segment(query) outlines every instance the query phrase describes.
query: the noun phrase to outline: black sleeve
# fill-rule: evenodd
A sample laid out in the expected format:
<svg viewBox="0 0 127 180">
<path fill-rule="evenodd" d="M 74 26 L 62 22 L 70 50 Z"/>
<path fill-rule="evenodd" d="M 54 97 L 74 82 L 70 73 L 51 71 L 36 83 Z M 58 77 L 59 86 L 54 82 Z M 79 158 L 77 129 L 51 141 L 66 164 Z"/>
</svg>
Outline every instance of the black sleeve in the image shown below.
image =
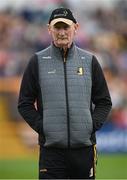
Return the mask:
<svg viewBox="0 0 127 180">
<path fill-rule="evenodd" d="M 99 130 L 102 126 L 106 120 L 107 117 L 111 109 L 112 104 L 111 99 L 107 85 L 103 72 L 100 65 L 97 60 L 95 56 L 93 56 L 92 63 L 92 102 L 95 106 L 93 111 L 92 113 L 92 117 L 93 121 L 94 131 Z"/>
<path fill-rule="evenodd" d="M 22 79 L 19 96 L 18 105 L 18 110 L 21 115 L 24 119 L 31 127 L 33 129 L 37 132 L 40 133 L 42 133 L 42 118 L 41 116 L 35 107 L 35 103 L 37 99 L 39 89 L 38 80 L 38 68 L 37 57 L 35 54 L 30 60 L 27 66 Z"/>
</svg>

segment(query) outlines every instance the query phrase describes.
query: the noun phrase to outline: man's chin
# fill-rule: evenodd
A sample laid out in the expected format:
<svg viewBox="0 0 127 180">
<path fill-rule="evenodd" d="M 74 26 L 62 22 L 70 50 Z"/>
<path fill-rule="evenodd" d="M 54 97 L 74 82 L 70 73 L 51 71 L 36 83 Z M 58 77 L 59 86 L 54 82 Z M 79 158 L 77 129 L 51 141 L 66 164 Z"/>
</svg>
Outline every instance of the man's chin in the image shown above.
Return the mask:
<svg viewBox="0 0 127 180">
<path fill-rule="evenodd" d="M 57 43 L 58 47 L 68 47 L 69 43 L 67 42 L 65 43 Z"/>
</svg>

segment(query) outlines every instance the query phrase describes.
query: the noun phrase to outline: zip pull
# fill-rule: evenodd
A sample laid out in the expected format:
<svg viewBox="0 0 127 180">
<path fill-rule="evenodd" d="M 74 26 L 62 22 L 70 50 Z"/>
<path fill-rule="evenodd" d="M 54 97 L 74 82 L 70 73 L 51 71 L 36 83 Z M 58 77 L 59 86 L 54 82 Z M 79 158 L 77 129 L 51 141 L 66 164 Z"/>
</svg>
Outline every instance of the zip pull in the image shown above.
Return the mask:
<svg viewBox="0 0 127 180">
<path fill-rule="evenodd" d="M 66 63 L 66 58 L 64 56 L 64 63 Z"/>
<path fill-rule="evenodd" d="M 66 59 L 67 51 L 65 49 L 64 54 L 64 63 L 66 63 Z"/>
</svg>

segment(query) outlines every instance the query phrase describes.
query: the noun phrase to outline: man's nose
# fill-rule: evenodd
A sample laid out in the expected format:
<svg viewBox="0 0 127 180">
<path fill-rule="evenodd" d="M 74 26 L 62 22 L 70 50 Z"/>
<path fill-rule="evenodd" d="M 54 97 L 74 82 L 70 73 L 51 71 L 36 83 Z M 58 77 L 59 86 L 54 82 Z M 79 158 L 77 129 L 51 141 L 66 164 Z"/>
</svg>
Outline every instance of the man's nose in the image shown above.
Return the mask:
<svg viewBox="0 0 127 180">
<path fill-rule="evenodd" d="M 65 34 L 65 30 L 61 28 L 59 31 L 60 36 L 61 35 L 64 35 Z"/>
</svg>

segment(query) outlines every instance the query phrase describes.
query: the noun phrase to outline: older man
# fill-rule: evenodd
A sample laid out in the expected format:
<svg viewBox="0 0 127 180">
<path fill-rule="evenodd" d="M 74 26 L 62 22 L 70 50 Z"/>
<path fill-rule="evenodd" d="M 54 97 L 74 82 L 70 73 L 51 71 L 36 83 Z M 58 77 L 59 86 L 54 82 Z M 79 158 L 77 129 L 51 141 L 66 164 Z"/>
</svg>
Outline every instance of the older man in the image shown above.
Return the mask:
<svg viewBox="0 0 127 180">
<path fill-rule="evenodd" d="M 40 153 L 39 166 L 39 179 L 66 179 L 68 178 L 73 179 L 95 179 L 96 149 L 96 143 L 95 132 L 101 128 L 105 121 L 111 108 L 111 100 L 105 79 L 101 68 L 95 56 L 91 53 L 77 47 L 73 41 L 79 26 L 71 11 L 66 8 L 58 8 L 53 11 L 49 19 L 48 30 L 52 38 L 52 42 L 50 46 L 32 56 L 24 74 L 21 85 L 18 107 L 19 111 L 28 124 L 39 134 Z M 37 101 L 37 108 L 33 105 Z"/>
</svg>

